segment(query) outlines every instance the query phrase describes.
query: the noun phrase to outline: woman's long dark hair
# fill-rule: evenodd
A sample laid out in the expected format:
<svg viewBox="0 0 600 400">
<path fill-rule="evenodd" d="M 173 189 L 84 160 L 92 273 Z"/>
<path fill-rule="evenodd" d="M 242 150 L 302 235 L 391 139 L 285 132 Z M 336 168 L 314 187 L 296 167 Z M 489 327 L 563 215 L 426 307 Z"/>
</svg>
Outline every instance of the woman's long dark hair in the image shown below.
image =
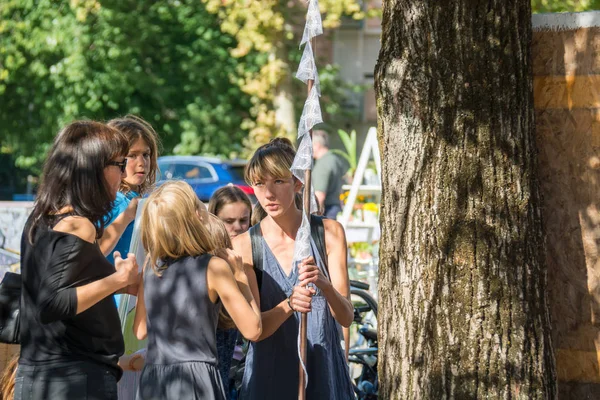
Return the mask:
<svg viewBox="0 0 600 400">
<path fill-rule="evenodd" d="M 41 183 L 31 217 L 28 235 L 30 243 L 33 243 L 36 230 L 40 224 L 50 226 L 60 210 L 67 206 L 72 208 L 70 214 L 87 218 L 97 227 L 96 238 L 101 238 L 106 223 L 105 216 L 111 211 L 114 199 L 109 189 L 104 176 L 104 169 L 110 161 L 127 155 L 129 145 L 127 139 L 121 132 L 102 123 L 93 121 L 75 121 L 65 127 L 57 135 L 44 165 Z"/>
</svg>

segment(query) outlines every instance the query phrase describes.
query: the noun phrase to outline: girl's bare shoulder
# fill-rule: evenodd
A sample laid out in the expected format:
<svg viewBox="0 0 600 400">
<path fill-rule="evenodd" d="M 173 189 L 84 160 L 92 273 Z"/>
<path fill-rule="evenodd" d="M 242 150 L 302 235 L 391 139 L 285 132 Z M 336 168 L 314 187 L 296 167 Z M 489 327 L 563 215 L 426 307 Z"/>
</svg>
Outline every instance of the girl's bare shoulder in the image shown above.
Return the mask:
<svg viewBox="0 0 600 400">
<path fill-rule="evenodd" d="M 235 237 L 232 241 L 233 249 L 238 255 L 242 257 L 244 264 L 252 265 L 252 249 L 251 244 L 250 233 L 251 232 L 247 231 Z"/>
<path fill-rule="evenodd" d="M 345 231 L 342 225 L 337 221 L 330 219 L 324 218 L 323 221 L 324 228 L 325 230 L 326 236 L 333 236 L 340 239 L 344 237 L 345 237 Z"/>
<path fill-rule="evenodd" d="M 91 243 L 94 243 L 96 239 L 96 229 L 92 223 L 86 218 L 78 216 L 70 216 L 63 219 L 56 224 L 53 228 L 54 232 L 55 231 L 66 233 L 77 236 L 81 239 Z"/>
</svg>

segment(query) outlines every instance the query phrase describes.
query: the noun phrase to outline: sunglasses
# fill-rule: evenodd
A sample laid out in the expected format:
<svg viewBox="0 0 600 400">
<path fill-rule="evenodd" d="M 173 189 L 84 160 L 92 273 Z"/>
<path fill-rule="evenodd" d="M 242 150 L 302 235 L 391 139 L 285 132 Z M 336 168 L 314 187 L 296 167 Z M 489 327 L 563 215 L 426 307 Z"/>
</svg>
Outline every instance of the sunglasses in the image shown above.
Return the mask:
<svg viewBox="0 0 600 400">
<path fill-rule="evenodd" d="M 108 165 L 112 165 L 116 166 L 120 168 L 121 173 L 124 173 L 126 169 L 127 161 L 126 157 L 124 160 L 125 161 L 120 162 L 116 161 L 111 161 L 106 164 Z"/>
</svg>

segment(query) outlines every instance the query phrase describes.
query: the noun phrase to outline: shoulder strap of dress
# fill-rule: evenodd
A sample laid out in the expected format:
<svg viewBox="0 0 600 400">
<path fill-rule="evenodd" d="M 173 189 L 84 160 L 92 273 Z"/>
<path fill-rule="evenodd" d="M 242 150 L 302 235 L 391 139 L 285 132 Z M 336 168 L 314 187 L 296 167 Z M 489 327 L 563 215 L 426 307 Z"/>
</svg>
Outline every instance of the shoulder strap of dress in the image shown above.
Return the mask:
<svg viewBox="0 0 600 400">
<path fill-rule="evenodd" d="M 327 255 L 326 247 L 324 226 L 323 221 L 324 217 L 318 216 L 311 213 L 311 235 L 315 243 L 320 256 L 322 260 L 328 277 L 329 277 L 329 273 Z"/>
<path fill-rule="evenodd" d="M 255 271 L 259 290 L 260 291 L 262 283 L 263 263 L 263 255 L 261 239 L 263 234 L 261 233 L 260 222 L 255 225 L 251 227 L 249 231 L 251 243 L 252 257 L 253 267 Z"/>
</svg>

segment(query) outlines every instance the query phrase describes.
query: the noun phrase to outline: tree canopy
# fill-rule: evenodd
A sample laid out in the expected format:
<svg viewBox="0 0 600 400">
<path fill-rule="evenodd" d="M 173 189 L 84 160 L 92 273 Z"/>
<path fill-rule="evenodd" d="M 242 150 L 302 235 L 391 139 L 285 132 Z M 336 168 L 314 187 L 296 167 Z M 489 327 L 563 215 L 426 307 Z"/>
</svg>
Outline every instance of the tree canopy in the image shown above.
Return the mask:
<svg viewBox="0 0 600 400">
<path fill-rule="evenodd" d="M 105 119 L 127 113 L 140 114 L 161 132 L 165 149 L 188 153 L 215 153 L 224 154 L 241 149 L 241 141 L 246 134 L 241 122 L 248 117 L 252 98 L 242 90 L 239 82 L 247 71 L 257 70 L 266 62 L 265 55 L 255 51 L 233 58 L 228 49 L 236 46 L 236 38 L 221 31 L 218 19 L 200 3 L 192 0 L 171 2 L 105 1 L 101 4 L 91 1 L 72 1 L 68 4 L 43 0 L 38 2 L 16 1 L 5 3 L 0 11 L 2 15 L 0 45 L 2 64 L 0 70 L 0 92 L 2 96 L 0 111 L 0 124 L 5 132 L 3 146 L 19 155 L 19 163 L 26 166 L 35 164 L 60 126 L 76 118 Z"/>
<path fill-rule="evenodd" d="M 19 0 L 9 0 L 0 3 L 0 125 L 2 129 L 0 153 L 11 154 L 19 167 L 33 167 L 37 170 L 54 135 L 66 123 L 78 118 L 107 119 L 129 113 L 138 114 L 150 122 L 160 134 L 165 153 L 239 155 L 283 132 L 275 117 L 274 97 L 283 80 L 289 77 L 299 59 L 296 36 L 302 32 L 304 13 L 302 2 L 210 0 L 162 0 L 150 2 L 131 0 L 71 0 L 67 2 Z M 342 14 L 362 18 L 362 11 L 356 0 L 321 0 L 325 25 L 330 27 L 338 25 Z M 334 104 L 342 95 L 334 66 L 325 66 L 325 82 L 335 89 L 331 100 Z M 340 108 L 333 104 L 329 111 L 338 112 Z"/>
<path fill-rule="evenodd" d="M 532 0 L 532 11 L 535 13 L 562 12 L 576 12 L 594 10 L 600 9 L 600 0 Z"/>
</svg>

